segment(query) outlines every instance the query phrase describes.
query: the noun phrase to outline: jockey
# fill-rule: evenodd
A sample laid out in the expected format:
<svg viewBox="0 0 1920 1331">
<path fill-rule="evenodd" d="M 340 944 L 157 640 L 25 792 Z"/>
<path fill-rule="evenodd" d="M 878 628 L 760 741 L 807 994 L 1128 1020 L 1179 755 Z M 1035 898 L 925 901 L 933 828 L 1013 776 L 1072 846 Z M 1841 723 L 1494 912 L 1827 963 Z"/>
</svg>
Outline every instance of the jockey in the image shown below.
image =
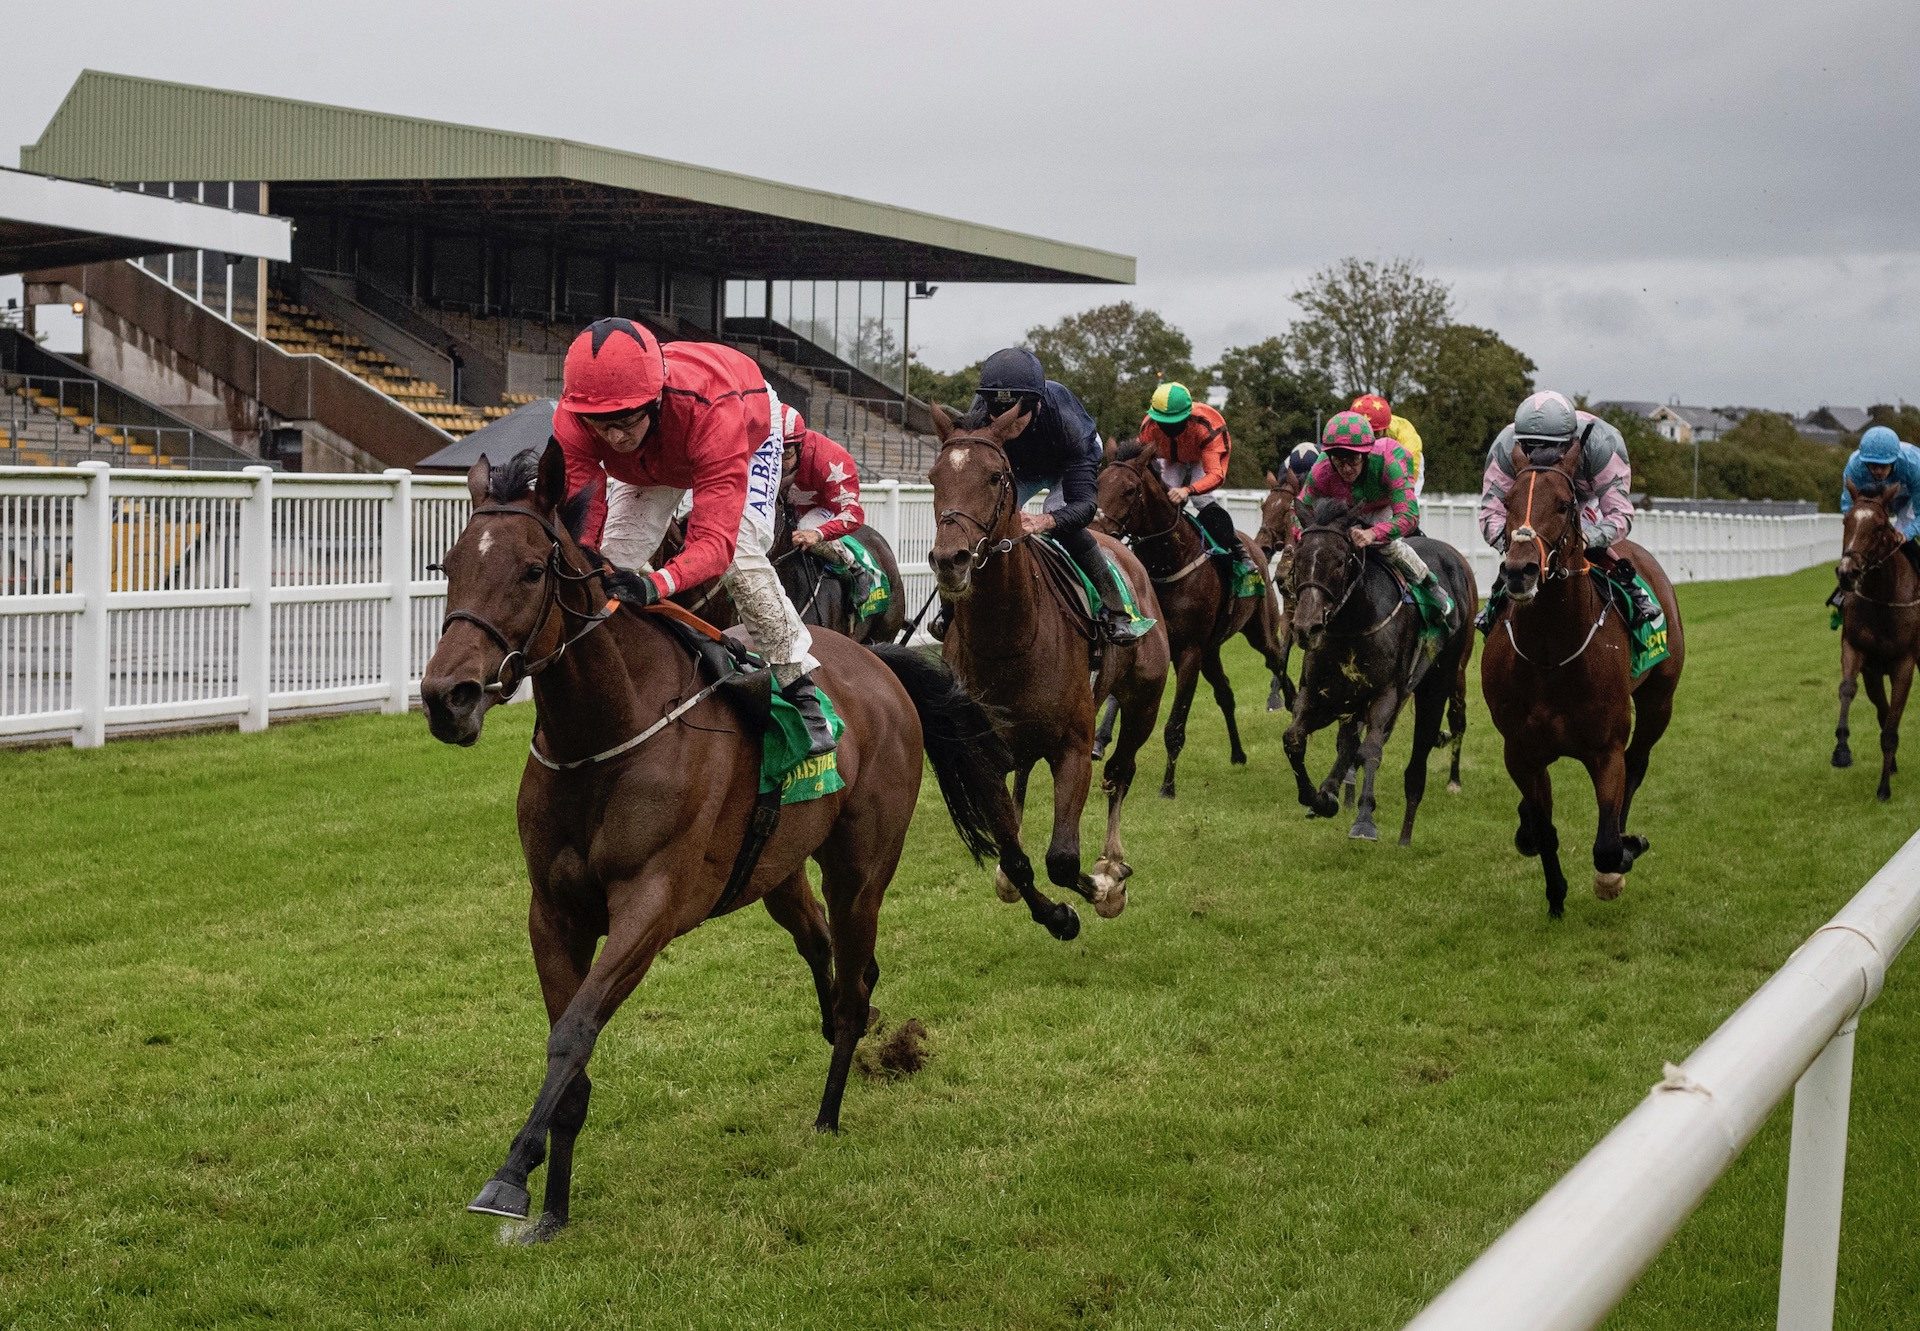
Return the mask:
<svg viewBox="0 0 1920 1331">
<path fill-rule="evenodd" d="M 1855 490 L 1862 494 L 1896 487 L 1901 493 L 1899 505 L 1892 515 L 1896 526 L 1906 540 L 1901 549 L 1920 572 L 1920 545 L 1916 545 L 1916 537 L 1920 537 L 1920 512 L 1916 512 L 1915 500 L 1920 494 L 1920 449 L 1899 439 L 1894 430 L 1877 424 L 1863 432 L 1858 446 L 1845 465 L 1839 509 L 1844 516 L 1852 510 Z"/>
<path fill-rule="evenodd" d="M 757 650 L 768 660 L 784 697 L 798 709 L 814 756 L 833 750 L 834 739 L 809 673 L 816 665 L 808 630 L 783 592 L 767 554 L 773 540 L 782 443 L 777 400 L 754 361 L 730 347 L 688 340 L 661 345 L 647 329 L 625 318 L 604 318 L 576 336 L 565 357 L 563 395 L 554 413 L 554 436 L 565 453 L 569 494 L 590 493 L 583 539 L 617 566 L 606 580 L 609 593 L 636 610 L 711 578 L 721 577 Z M 648 566 L 681 499 L 690 488 L 692 496 L 684 549 L 657 571 Z"/>
<path fill-rule="evenodd" d="M 1283 482 L 1291 475 L 1296 495 L 1304 485 L 1314 466 L 1322 458 L 1319 446 L 1312 441 L 1296 444 L 1283 460 L 1284 474 L 1276 479 Z"/>
<path fill-rule="evenodd" d="M 1218 411 L 1207 404 L 1194 402 L 1188 389 L 1179 383 L 1163 383 L 1156 390 L 1138 432 L 1138 442 L 1152 457 L 1154 466 L 1177 508 L 1193 503 L 1199 523 L 1226 554 L 1238 559 L 1242 554 L 1232 517 L 1219 501 L 1218 491 L 1227 478 L 1232 445 L 1225 421 Z"/>
<path fill-rule="evenodd" d="M 1066 550 L 1092 582 L 1100 598 L 1099 624 L 1109 642 L 1131 644 L 1153 627 L 1153 619 L 1131 620 L 1119 582 L 1120 574 L 1087 527 L 1096 511 L 1096 473 L 1104 453 L 1096 423 L 1069 389 L 1046 378 L 1037 356 L 1023 346 L 997 351 L 983 362 L 978 390 L 965 423 L 977 426 L 1017 408 L 1028 421 L 1020 434 L 1007 442 L 1005 452 L 1016 483 L 1017 503 L 1022 507 L 1043 489 L 1049 492 L 1042 514 L 1020 514 L 1026 534 L 1049 534 Z M 934 627 L 935 637 L 944 630 L 945 606 Z"/>
<path fill-rule="evenodd" d="M 1404 539 L 1418 527 L 1419 509 L 1412 482 L 1412 465 L 1403 448 L 1390 439 L 1376 440 L 1368 419 L 1356 411 L 1337 412 L 1326 424 L 1321 443 L 1323 458 L 1314 464 L 1296 502 L 1304 526 L 1311 521 L 1312 506 L 1319 500 L 1341 500 L 1356 512 L 1378 513 L 1377 522 L 1352 528 L 1349 536 L 1357 549 L 1380 545 L 1381 555 L 1409 581 L 1428 592 L 1443 627 L 1454 606 L 1450 596 L 1429 567 Z"/>
<path fill-rule="evenodd" d="M 1377 439 L 1390 439 L 1400 445 L 1408 455 L 1413 467 L 1413 485 L 1416 499 L 1424 494 L 1424 462 L 1421 438 L 1417 430 L 1408 419 L 1394 414 L 1387 400 L 1378 394 L 1365 394 L 1355 398 L 1349 409 L 1366 416 Z"/>
<path fill-rule="evenodd" d="M 1564 394 L 1547 390 L 1528 397 L 1517 409 L 1513 423 L 1502 430 L 1490 449 L 1484 475 L 1480 511 L 1480 528 L 1488 544 L 1506 550 L 1506 499 L 1531 454 L 1540 450 L 1556 458 L 1578 438 L 1582 446 L 1581 467 L 1573 479 L 1587 557 L 1628 591 L 1635 626 L 1655 621 L 1664 613 L 1638 579 L 1628 561 L 1611 553 L 1611 546 L 1626 537 L 1631 525 L 1629 494 L 1631 471 L 1624 439 L 1616 428 L 1587 412 L 1578 410 Z M 1478 623 L 1487 632 L 1505 592 L 1504 571 L 1497 575 Z"/>
<path fill-rule="evenodd" d="M 797 516 L 790 539 L 795 548 L 812 551 L 847 588 L 849 600 L 856 607 L 863 605 L 873 589 L 873 578 L 838 538 L 855 532 L 865 523 L 856 464 L 850 454 L 832 438 L 808 428 L 799 412 L 791 405 L 780 406 L 784 444 L 782 457 L 783 499 Z"/>
</svg>

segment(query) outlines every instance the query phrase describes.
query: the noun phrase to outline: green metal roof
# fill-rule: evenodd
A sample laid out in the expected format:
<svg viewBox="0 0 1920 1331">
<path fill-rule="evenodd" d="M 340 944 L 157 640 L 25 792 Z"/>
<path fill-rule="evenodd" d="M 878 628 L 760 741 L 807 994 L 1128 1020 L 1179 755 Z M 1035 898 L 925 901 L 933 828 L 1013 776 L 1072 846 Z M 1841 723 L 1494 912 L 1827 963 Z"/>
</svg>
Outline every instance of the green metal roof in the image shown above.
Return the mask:
<svg viewBox="0 0 1920 1331">
<path fill-rule="evenodd" d="M 1133 283 L 1133 257 L 834 194 L 562 139 L 486 129 L 88 70 L 78 78 L 36 143 L 22 147 L 21 167 L 43 174 L 104 181 L 175 180 L 256 180 L 272 182 L 575 182 L 692 205 L 710 217 L 734 216 L 766 228 L 768 218 L 792 223 L 794 234 L 815 239 L 828 231 L 879 242 L 868 252 L 885 256 L 891 267 L 915 261 L 914 276 L 997 281 Z"/>
</svg>

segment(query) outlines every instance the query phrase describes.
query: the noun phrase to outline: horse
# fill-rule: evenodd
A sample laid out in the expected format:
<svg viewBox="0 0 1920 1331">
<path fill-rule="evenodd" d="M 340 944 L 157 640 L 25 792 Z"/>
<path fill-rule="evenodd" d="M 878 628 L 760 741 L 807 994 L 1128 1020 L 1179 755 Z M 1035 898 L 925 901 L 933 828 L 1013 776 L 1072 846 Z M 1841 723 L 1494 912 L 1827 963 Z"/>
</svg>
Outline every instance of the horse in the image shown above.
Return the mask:
<svg viewBox="0 0 1920 1331">
<path fill-rule="evenodd" d="M 1232 684 L 1221 661 L 1221 646 L 1239 633 L 1266 659 L 1272 679 L 1267 710 L 1291 709 L 1295 689 L 1286 675 L 1277 635 L 1281 612 L 1263 570 L 1259 598 L 1236 598 L 1228 569 L 1208 554 L 1205 539 L 1171 498 L 1150 454 L 1135 440 L 1119 446 L 1099 474 L 1097 529 L 1125 541 L 1148 573 L 1162 610 L 1174 664 L 1175 694 L 1163 733 L 1168 762 L 1159 795 L 1171 799 L 1176 793 L 1176 763 L 1185 742 L 1186 723 L 1200 674 L 1204 674 L 1224 717 L 1233 765 L 1247 763 L 1237 727 Z M 1239 534 L 1241 552 L 1256 568 L 1265 567 L 1250 540 Z M 1114 703 L 1109 701 L 1100 739 L 1110 736 Z"/>
<path fill-rule="evenodd" d="M 1439 743 L 1443 713 L 1447 713 L 1452 747 L 1448 791 L 1458 793 L 1466 716 L 1464 675 L 1470 658 L 1478 589 L 1461 553 L 1442 541 L 1407 537 L 1455 603 L 1453 617 L 1438 650 L 1429 657 L 1422 640 L 1422 614 L 1406 603 L 1399 584 L 1382 560 L 1354 548 L 1349 532 L 1368 521 L 1339 500 L 1320 500 L 1299 534 L 1292 571 L 1293 628 L 1303 651 L 1302 678 L 1284 745 L 1296 779 L 1298 800 L 1313 816 L 1331 818 L 1340 810 L 1335 792 L 1357 763 L 1363 768 L 1352 838 L 1377 841 L 1375 779 L 1388 737 L 1407 698 L 1414 699 L 1413 747 L 1404 775 L 1405 810 L 1398 844 L 1410 845 L 1417 811 L 1425 792 L 1429 754 Z M 1335 761 L 1324 782 L 1316 789 L 1305 768 L 1306 745 L 1312 732 L 1340 721 Z"/>
<path fill-rule="evenodd" d="M 1168 636 L 1159 624 L 1133 645 L 1098 645 L 1098 629 L 1069 604 L 1025 534 L 1006 444 L 1025 427 L 1017 407 L 989 421 L 969 415 L 959 423 L 937 406 L 933 413 L 940 446 L 930 473 L 937 524 L 929 559 L 941 595 L 953 605 L 942 653 L 965 687 L 987 707 L 1014 756 L 1014 801 L 1023 814 L 1030 770 L 1043 759 L 1048 763 L 1054 782 L 1053 828 L 1045 859 L 1049 881 L 1085 896 L 1104 919 L 1124 910 L 1130 868 L 1120 834 L 1122 809 L 1136 769 L 1136 754 L 1153 729 L 1169 665 Z M 1090 875 L 1081 870 L 1079 821 L 1090 789 L 1094 722 L 1097 706 L 1110 695 L 1120 700 L 1121 724 L 1118 740 L 1102 771 L 1109 810 L 1104 848 Z M 1146 570 L 1124 547 L 1097 532 L 1096 539 L 1131 587 L 1145 615 L 1160 614 Z M 1003 874 L 995 882 L 1002 899 L 1013 899 Z"/>
<path fill-rule="evenodd" d="M 526 1219 L 529 1172 L 548 1160 L 543 1213 L 526 1240 L 549 1238 L 567 1222 L 573 1147 L 587 1116 L 591 1085 L 585 1069 L 599 1034 L 666 944 L 710 918 L 758 902 L 790 933 L 812 976 L 831 1059 L 815 1129 L 837 1132 L 846 1081 L 880 971 L 874 957 L 877 918 L 915 809 L 925 751 L 964 845 L 978 858 L 998 853 L 1003 874 L 1032 887 L 1005 781 L 1012 761 L 984 713 L 939 662 L 904 648 L 866 649 L 830 632 L 816 633 L 817 677 L 847 723 L 836 757 L 845 789 L 785 808 L 769 838 L 756 813 L 761 742 L 715 683 L 707 685 L 670 615 L 706 627 L 675 605 L 622 615 L 604 588 L 605 562 L 577 542 L 585 495 L 569 504 L 561 449 L 552 443 L 495 469 L 483 458 L 467 474 L 474 511 L 444 560 L 449 611 L 420 686 L 428 727 L 437 740 L 465 746 L 479 739 L 487 709 L 531 678 L 538 727 L 520 781 L 516 820 L 532 889 L 528 931 L 550 1026 L 545 1076 L 527 1121 L 469 1211 Z M 819 864 L 825 910 L 809 886 L 807 859 Z M 756 862 L 741 853 L 752 825 L 762 846 Z"/>
<path fill-rule="evenodd" d="M 1636 858 L 1647 853 L 1647 839 L 1625 833 L 1632 801 L 1646 775 L 1651 750 L 1668 727 L 1685 656 L 1684 634 L 1671 584 L 1654 557 L 1633 541 L 1619 540 L 1611 548 L 1647 580 L 1666 616 L 1669 657 L 1634 680 L 1629 629 L 1589 572 L 1575 482 L 1583 446 L 1577 441 L 1563 451 L 1534 448 L 1528 465 L 1520 468 L 1506 502 L 1508 544 L 1502 562 L 1510 598 L 1482 653 L 1482 685 L 1493 723 L 1503 736 L 1505 764 L 1521 795 L 1514 845 L 1522 855 L 1542 859 L 1550 917 L 1562 917 L 1568 884 L 1559 862 L 1549 766 L 1563 756 L 1581 761 L 1594 785 L 1599 814 L 1593 850 L 1595 896 L 1602 900 L 1616 899 Z"/>
<path fill-rule="evenodd" d="M 1899 728 L 1920 650 L 1920 575 L 1901 553 L 1904 540 L 1893 519 L 1903 492 L 1859 489 L 1849 481 L 1846 486 L 1853 505 L 1843 521 L 1843 550 L 1838 571 L 1847 593 L 1842 605 L 1841 681 L 1838 689 L 1839 715 L 1832 765 L 1838 769 L 1851 766 L 1849 714 L 1862 674 L 1879 723 L 1883 771 L 1875 794 L 1882 803 L 1891 797 L 1890 777 L 1896 772 Z"/>
</svg>

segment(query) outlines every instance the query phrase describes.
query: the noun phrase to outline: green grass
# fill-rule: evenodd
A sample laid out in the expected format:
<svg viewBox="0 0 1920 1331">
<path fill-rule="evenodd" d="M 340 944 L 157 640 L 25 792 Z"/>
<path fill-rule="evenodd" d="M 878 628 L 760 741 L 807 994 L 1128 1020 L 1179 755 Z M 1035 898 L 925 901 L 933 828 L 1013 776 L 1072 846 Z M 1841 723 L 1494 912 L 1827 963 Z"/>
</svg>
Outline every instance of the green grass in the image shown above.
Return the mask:
<svg viewBox="0 0 1920 1331">
<path fill-rule="evenodd" d="M 881 922 L 878 1009 L 928 1025 L 934 1056 L 913 1078 L 851 1085 L 838 1139 L 809 1130 L 827 1060 L 806 975 L 785 934 L 756 909 L 703 928 L 672 947 L 601 1038 L 570 1232 L 541 1250 L 501 1245 L 498 1224 L 462 1213 L 524 1116 L 541 1073 L 544 1024 L 524 935 L 525 892 L 511 810 L 531 712 L 498 712 L 474 751 L 435 745 L 418 718 L 353 718 L 229 734 L 0 755 L 7 837 L 0 884 L 0 1326 L 863 1327 L 1393 1327 L 1439 1290 L 1852 894 L 1920 822 L 1920 760 L 1878 806 L 1874 765 L 1828 768 L 1837 651 L 1814 574 L 1682 590 L 1691 653 L 1677 712 L 1635 816 L 1654 845 L 1614 904 L 1587 892 L 1593 802 L 1583 773 L 1562 764 L 1558 810 L 1573 890 L 1564 922 L 1547 921 L 1538 866 L 1511 850 L 1514 795 L 1477 697 L 1462 796 L 1433 781 L 1413 849 L 1349 843 L 1343 826 L 1303 820 L 1251 653 L 1234 652 L 1251 766 L 1230 770 L 1212 703 L 1197 703 L 1178 802 L 1157 801 L 1158 758 L 1147 763 L 1128 829 L 1137 872 L 1127 913 L 1056 944 L 964 859 L 930 787 Z M 1839 1300 L 1843 1327 L 1920 1326 L 1920 1211 L 1911 1176 L 1920 1145 L 1920 989 L 1906 961 L 1861 1026 Z M 1772 1324 L 1788 1118 L 1780 1112 L 1635 1291 L 1612 1326 L 1692 1328 Z M 1390 747 L 1380 823 L 1397 828 L 1403 738 Z M 1864 699 L 1855 726 L 1874 753 Z"/>
</svg>

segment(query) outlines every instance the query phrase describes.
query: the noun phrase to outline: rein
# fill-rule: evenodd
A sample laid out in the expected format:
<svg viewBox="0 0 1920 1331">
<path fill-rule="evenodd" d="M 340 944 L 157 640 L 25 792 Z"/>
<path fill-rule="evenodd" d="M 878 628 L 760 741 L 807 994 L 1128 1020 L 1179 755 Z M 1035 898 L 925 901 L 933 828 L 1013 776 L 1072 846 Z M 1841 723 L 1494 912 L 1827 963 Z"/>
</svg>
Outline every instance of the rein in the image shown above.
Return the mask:
<svg viewBox="0 0 1920 1331">
<path fill-rule="evenodd" d="M 1519 526 L 1511 531 L 1509 540 L 1532 541 L 1540 554 L 1540 579 L 1543 585 L 1554 578 L 1565 580 L 1591 571 L 1593 566 L 1582 548 L 1578 566 L 1566 561 L 1557 571 L 1553 566 L 1553 557 L 1561 552 L 1556 548 L 1550 549 L 1532 526 L 1534 500 L 1539 472 L 1553 472 L 1566 479 L 1565 473 L 1551 465 L 1529 465 L 1519 473 L 1527 479 L 1526 507 Z M 1518 603 L 1503 618 L 1503 625 L 1513 651 L 1523 661 L 1550 671 L 1566 666 L 1582 656 L 1597 636 L 1611 609 L 1611 596 L 1601 595 L 1601 609 L 1578 648 L 1557 662 L 1545 663 L 1528 656 L 1518 645 L 1513 626 Z M 1577 495 L 1568 479 L 1570 496 L 1573 506 L 1572 531 L 1578 532 L 1578 512 Z"/>
<path fill-rule="evenodd" d="M 564 657 L 568 649 L 619 612 L 621 602 L 611 597 L 600 611 L 579 611 L 566 604 L 559 591 L 562 583 L 582 584 L 601 576 L 598 567 L 581 573 L 570 566 L 563 555 L 560 534 L 547 519 L 527 509 L 505 506 L 475 508 L 471 516 L 518 516 L 537 523 L 549 537 L 551 545 L 545 565 L 541 608 L 524 641 L 516 648 L 499 628 L 476 612 L 461 609 L 448 612 L 441 623 L 442 636 L 454 622 L 467 622 L 479 628 L 505 653 L 494 681 L 485 686 L 486 692 L 509 698 L 522 681 L 537 675 Z M 529 662 L 526 654 L 545 627 L 556 605 L 561 612 L 563 624 L 570 618 L 583 620 L 582 627 L 537 661 Z"/>
<path fill-rule="evenodd" d="M 1128 546 L 1136 551 L 1147 568 L 1150 580 L 1157 585 L 1168 586 L 1179 582 L 1207 563 L 1208 555 L 1205 542 L 1201 542 L 1199 554 L 1168 573 L 1156 572 L 1148 552 L 1149 545 L 1177 536 L 1185 522 L 1184 511 L 1176 505 L 1172 523 L 1162 530 L 1142 535 L 1127 533 L 1122 537 Z M 1113 464 L 1131 470 L 1140 478 L 1138 483 L 1143 489 L 1147 483 L 1142 472 L 1131 466 L 1130 461 Z M 1138 506 L 1138 495 L 1129 505 L 1129 514 Z M 1176 549 L 1173 557 L 1178 560 L 1179 554 Z"/>
<path fill-rule="evenodd" d="M 1883 599 L 1861 590 L 1860 584 L 1867 575 L 1887 564 L 1901 553 L 1903 542 L 1896 540 L 1886 553 L 1859 568 L 1853 575 L 1850 594 L 1870 603 L 1888 608 L 1910 608 L 1920 605 L 1920 598 L 1901 601 Z M 1853 556 L 1854 548 L 1851 543 L 1842 548 L 1842 562 Z M 1891 530 L 1891 521 L 1887 524 Z"/>
<path fill-rule="evenodd" d="M 1024 536 L 994 540 L 993 534 L 1003 521 L 1003 508 L 1017 499 L 1010 463 L 1003 446 L 984 435 L 954 435 L 940 448 L 940 457 L 955 446 L 988 448 L 998 455 L 1004 467 L 995 474 L 996 495 L 993 507 L 985 523 L 962 509 L 944 509 L 937 514 L 937 525 L 965 521 L 983 533 L 968 553 L 973 569 L 983 568 L 993 554 L 1007 555 Z"/>
<path fill-rule="evenodd" d="M 1364 638 L 1380 632 L 1397 617 L 1404 603 L 1400 596 L 1395 597 L 1393 609 L 1384 617 L 1367 628 L 1356 633 L 1335 633 L 1333 626 L 1356 591 L 1365 584 L 1367 567 L 1365 557 L 1348 543 L 1344 526 L 1321 525 L 1301 529 L 1300 536 L 1313 532 L 1337 533 L 1345 545 L 1343 564 L 1349 561 L 1357 566 L 1357 574 L 1349 579 L 1345 592 L 1336 598 L 1332 587 L 1316 579 L 1306 581 L 1293 591 L 1296 603 L 1300 589 L 1317 589 L 1335 603 L 1324 620 L 1324 631 L 1330 636 L 1356 638 Z"/>
</svg>

